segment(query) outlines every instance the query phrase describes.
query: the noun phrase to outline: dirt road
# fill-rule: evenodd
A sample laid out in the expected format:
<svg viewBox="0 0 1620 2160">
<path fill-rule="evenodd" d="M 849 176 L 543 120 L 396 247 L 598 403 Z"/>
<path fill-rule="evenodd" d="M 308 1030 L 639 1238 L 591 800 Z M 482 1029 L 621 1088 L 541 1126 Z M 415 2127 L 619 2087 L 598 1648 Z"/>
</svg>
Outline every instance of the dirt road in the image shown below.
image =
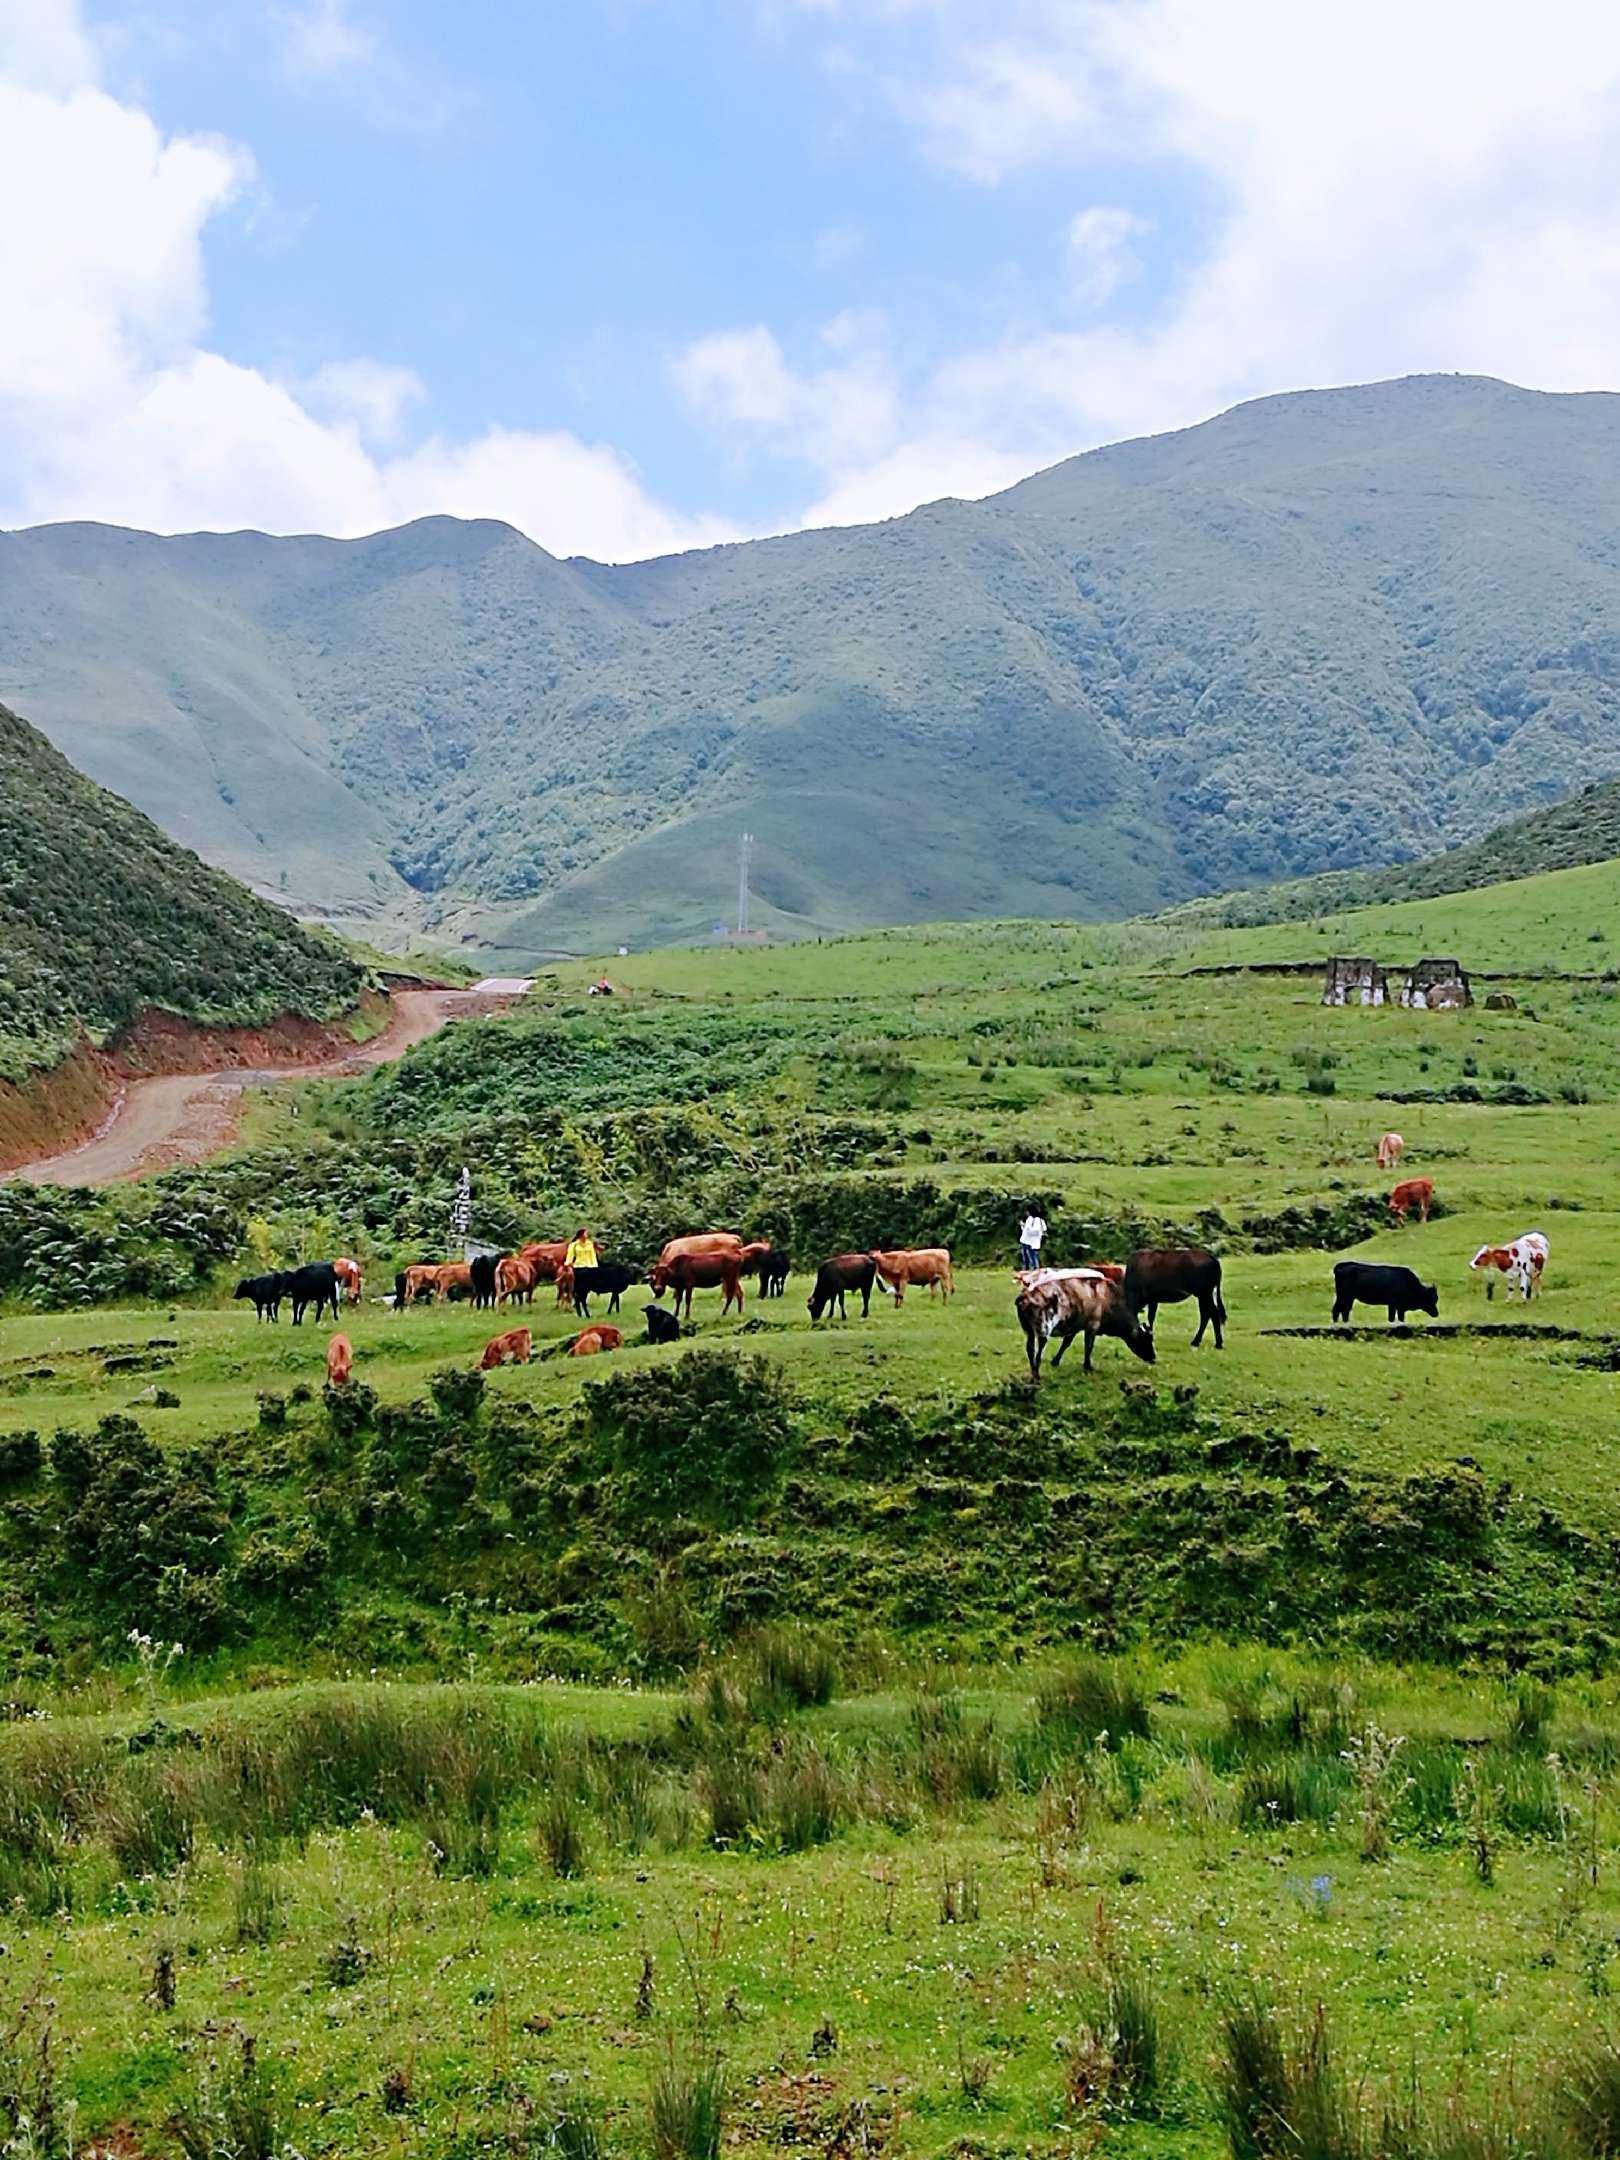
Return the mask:
<svg viewBox="0 0 1620 2160">
<path fill-rule="evenodd" d="M 465 990 L 404 990 L 393 993 L 391 1022 L 380 1034 L 352 1051 L 324 1063 L 158 1076 L 129 1083 L 100 1132 L 68 1151 L 21 1167 L 12 1175 L 38 1183 L 97 1187 L 204 1159 L 233 1141 L 240 1122 L 245 1089 L 284 1080 L 356 1074 L 394 1059 L 456 1017 L 490 1009 L 490 999 Z"/>
</svg>

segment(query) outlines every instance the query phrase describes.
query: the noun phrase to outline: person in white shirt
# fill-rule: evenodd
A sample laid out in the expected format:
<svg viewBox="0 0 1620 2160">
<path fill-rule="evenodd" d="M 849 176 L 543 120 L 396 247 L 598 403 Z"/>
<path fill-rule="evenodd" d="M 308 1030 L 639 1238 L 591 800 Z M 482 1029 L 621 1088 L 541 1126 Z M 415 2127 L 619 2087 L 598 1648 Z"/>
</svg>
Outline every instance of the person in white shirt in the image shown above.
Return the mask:
<svg viewBox="0 0 1620 2160">
<path fill-rule="evenodd" d="M 1038 1268 L 1041 1264 L 1041 1247 L 1048 1225 L 1037 1209 L 1033 1206 L 1021 1225 L 1019 1233 L 1022 1266 L 1026 1269 Z"/>
</svg>

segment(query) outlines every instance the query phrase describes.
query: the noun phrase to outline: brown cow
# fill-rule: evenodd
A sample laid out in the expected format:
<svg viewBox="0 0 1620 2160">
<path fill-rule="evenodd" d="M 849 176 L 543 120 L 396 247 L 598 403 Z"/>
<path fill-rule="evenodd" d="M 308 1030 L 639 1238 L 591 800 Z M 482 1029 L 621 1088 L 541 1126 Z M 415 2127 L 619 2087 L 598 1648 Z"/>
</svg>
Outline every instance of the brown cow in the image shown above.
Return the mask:
<svg viewBox="0 0 1620 2160">
<path fill-rule="evenodd" d="M 584 1331 L 575 1339 L 568 1354 L 574 1356 L 585 1356 L 614 1351 L 622 1346 L 623 1338 L 620 1330 L 608 1324 L 600 1324 Z"/>
<path fill-rule="evenodd" d="M 446 1302 L 453 1290 L 460 1290 L 472 1294 L 475 1288 L 472 1265 L 466 1262 L 450 1262 L 441 1264 L 436 1271 L 434 1302 L 440 1304 Z"/>
<path fill-rule="evenodd" d="M 1155 1325 L 1158 1306 L 1195 1298 L 1201 1317 L 1191 1345 L 1198 1348 L 1208 1328 L 1213 1324 L 1216 1350 L 1224 1348 L 1223 1329 L 1227 1316 L 1221 1289 L 1222 1269 L 1219 1258 L 1201 1248 L 1143 1248 L 1132 1254 L 1126 1266 L 1123 1289 L 1133 1313 L 1145 1312 L 1150 1332 Z"/>
<path fill-rule="evenodd" d="M 741 1279 L 745 1247 L 702 1253 L 680 1253 L 667 1262 L 661 1258 L 649 1272 L 648 1281 L 655 1297 L 661 1298 L 669 1288 L 675 1291 L 674 1309 L 678 1318 L 684 1301 L 686 1317 L 691 1318 L 692 1298 L 695 1288 L 721 1287 L 723 1291 L 722 1318 L 727 1314 L 734 1300 L 740 1313 L 745 1303 Z"/>
<path fill-rule="evenodd" d="M 351 1257 L 339 1257 L 332 1262 L 333 1271 L 346 1296 L 346 1302 L 352 1305 L 360 1302 L 362 1291 L 362 1273 L 359 1263 Z"/>
<path fill-rule="evenodd" d="M 727 1231 L 718 1231 L 677 1237 L 666 1242 L 658 1256 L 657 1265 L 665 1265 L 678 1258 L 690 1256 L 708 1257 L 723 1251 L 743 1252 L 745 1241 L 739 1234 Z"/>
<path fill-rule="evenodd" d="M 1055 1336 L 1059 1343 L 1052 1362 L 1055 1371 L 1075 1334 L 1085 1335 L 1084 1369 L 1091 1372 L 1094 1343 L 1098 1335 L 1116 1336 L 1143 1362 L 1155 1363 L 1153 1331 L 1143 1322 L 1128 1299 L 1123 1285 L 1094 1269 L 1052 1271 L 1020 1291 L 1014 1305 L 1024 1333 L 1031 1379 L 1038 1380 L 1046 1344 Z"/>
<path fill-rule="evenodd" d="M 416 1302 L 425 1294 L 432 1294 L 437 1288 L 439 1269 L 436 1264 L 419 1263 L 408 1266 L 396 1278 L 396 1311 Z"/>
<path fill-rule="evenodd" d="M 1391 1193 L 1389 1203 L 1392 1218 L 1396 1223 L 1404 1226 L 1411 1211 L 1416 1208 L 1421 1223 L 1427 1223 L 1434 1194 L 1433 1180 L 1429 1178 L 1417 1178 L 1398 1183 Z"/>
<path fill-rule="evenodd" d="M 327 1384 L 335 1388 L 345 1386 L 349 1381 L 353 1359 L 352 1345 L 344 1333 L 334 1333 L 329 1340 L 326 1355 Z"/>
<path fill-rule="evenodd" d="M 490 1370 L 508 1363 L 521 1364 L 530 1362 L 532 1354 L 532 1332 L 527 1326 L 513 1329 L 493 1338 L 487 1343 L 480 1361 L 480 1370 Z"/>
<path fill-rule="evenodd" d="M 574 1268 L 565 1262 L 556 1270 L 555 1283 L 555 1305 L 558 1310 L 572 1306 L 574 1299 Z"/>
<path fill-rule="evenodd" d="M 565 1259 L 567 1240 L 531 1241 L 519 1248 L 515 1257 L 534 1266 L 536 1282 L 554 1280 Z"/>
<path fill-rule="evenodd" d="M 498 1261 L 495 1277 L 497 1304 L 509 1301 L 532 1304 L 534 1291 L 538 1278 L 533 1264 L 516 1255 L 508 1255 Z"/>
<path fill-rule="evenodd" d="M 1015 1270 L 1015 1280 L 1021 1289 L 1032 1287 L 1050 1279 L 1059 1279 L 1066 1274 L 1075 1273 L 1099 1274 L 1112 1282 L 1123 1284 L 1128 1270 L 1124 1264 L 1092 1261 L 1081 1263 L 1074 1269 L 1040 1268 L 1028 1270 Z"/>
<path fill-rule="evenodd" d="M 1404 1152 L 1405 1144 L 1403 1136 L 1393 1131 L 1386 1131 L 1380 1137 L 1376 1152 L 1377 1166 L 1386 1172 L 1397 1164 Z"/>
<path fill-rule="evenodd" d="M 954 1291 L 954 1278 L 949 1251 L 944 1248 L 873 1251 L 879 1285 L 893 1295 L 897 1310 L 902 1303 L 907 1285 L 926 1285 L 931 1299 L 941 1289 L 947 1302 Z"/>
</svg>

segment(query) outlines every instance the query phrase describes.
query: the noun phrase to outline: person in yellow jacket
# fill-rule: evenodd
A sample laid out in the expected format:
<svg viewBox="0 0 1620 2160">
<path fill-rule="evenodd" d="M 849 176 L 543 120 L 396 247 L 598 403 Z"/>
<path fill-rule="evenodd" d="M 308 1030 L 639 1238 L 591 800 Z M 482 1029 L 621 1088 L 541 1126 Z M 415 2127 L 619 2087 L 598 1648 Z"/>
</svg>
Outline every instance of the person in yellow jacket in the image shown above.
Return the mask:
<svg viewBox="0 0 1620 2160">
<path fill-rule="evenodd" d="M 581 1225 L 565 1251 L 565 1265 L 572 1269 L 595 1268 L 598 1264 L 598 1249 L 587 1228 Z"/>
</svg>

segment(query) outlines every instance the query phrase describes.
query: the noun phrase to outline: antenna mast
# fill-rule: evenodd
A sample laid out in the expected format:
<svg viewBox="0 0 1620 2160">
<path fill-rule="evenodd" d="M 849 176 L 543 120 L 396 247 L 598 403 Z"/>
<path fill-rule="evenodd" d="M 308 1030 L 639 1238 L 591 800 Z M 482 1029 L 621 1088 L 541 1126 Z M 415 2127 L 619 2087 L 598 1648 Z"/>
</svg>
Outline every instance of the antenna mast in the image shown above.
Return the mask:
<svg viewBox="0 0 1620 2160">
<path fill-rule="evenodd" d="M 753 838 L 752 833 L 744 832 L 741 838 L 739 856 L 738 920 L 737 927 L 739 936 L 746 935 L 748 930 L 749 872 Z"/>
</svg>

